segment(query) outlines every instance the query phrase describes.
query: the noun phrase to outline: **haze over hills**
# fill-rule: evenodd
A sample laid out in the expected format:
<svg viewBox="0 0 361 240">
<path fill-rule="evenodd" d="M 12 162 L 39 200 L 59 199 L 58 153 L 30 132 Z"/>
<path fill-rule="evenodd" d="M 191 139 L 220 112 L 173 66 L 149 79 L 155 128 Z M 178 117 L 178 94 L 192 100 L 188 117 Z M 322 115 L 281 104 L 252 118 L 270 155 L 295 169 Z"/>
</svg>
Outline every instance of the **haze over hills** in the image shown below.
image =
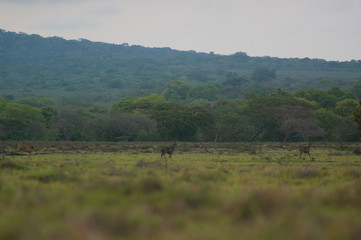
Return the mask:
<svg viewBox="0 0 361 240">
<path fill-rule="evenodd" d="M 342 62 L 306 58 L 302 59 L 294 58 L 287 59 L 271 57 L 252 57 L 243 52 L 239 52 L 231 55 L 221 55 L 210 53 L 200 53 L 193 51 L 180 51 L 168 48 L 148 48 L 140 46 L 124 44 L 118 45 L 99 42 L 92 42 L 84 39 L 76 40 L 66 40 L 60 37 L 45 38 L 34 34 L 17 33 L 0 30 L 0 95 L 17 99 L 32 96 L 45 96 L 66 99 L 80 99 L 84 101 L 95 101 L 113 103 L 126 96 L 144 96 L 153 93 L 161 94 L 168 82 L 178 80 L 193 85 L 209 85 L 222 86 L 233 79 L 246 84 L 243 89 L 272 88 L 281 88 L 289 91 L 293 91 L 304 88 L 314 88 L 323 89 L 335 86 L 348 89 L 353 83 L 361 78 L 361 60 Z"/>
</svg>

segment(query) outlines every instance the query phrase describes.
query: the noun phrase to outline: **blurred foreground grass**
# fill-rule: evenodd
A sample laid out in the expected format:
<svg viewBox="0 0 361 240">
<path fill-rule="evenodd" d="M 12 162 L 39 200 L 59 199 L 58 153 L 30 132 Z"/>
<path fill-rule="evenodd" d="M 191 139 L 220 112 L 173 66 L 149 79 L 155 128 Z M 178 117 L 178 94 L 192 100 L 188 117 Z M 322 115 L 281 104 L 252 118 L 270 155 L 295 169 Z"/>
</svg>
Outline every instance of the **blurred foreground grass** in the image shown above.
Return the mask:
<svg viewBox="0 0 361 240">
<path fill-rule="evenodd" d="M 333 148 L 323 145 L 314 149 L 312 158 L 298 159 L 296 145 L 282 146 L 271 147 L 247 146 L 246 150 L 223 150 L 208 148 L 204 151 L 196 151 L 186 147 L 182 151 L 178 149 L 172 159 L 167 161 L 160 159 L 160 155 L 156 150 L 137 153 L 135 147 L 130 151 L 112 153 L 89 151 L 43 154 L 33 155 L 31 159 L 25 156 L 5 156 L 0 162 L 0 239 L 25 239 L 30 240 L 55 239 L 231 239 L 361 239 L 361 160 L 359 156 L 347 153 L 341 148 Z"/>
</svg>

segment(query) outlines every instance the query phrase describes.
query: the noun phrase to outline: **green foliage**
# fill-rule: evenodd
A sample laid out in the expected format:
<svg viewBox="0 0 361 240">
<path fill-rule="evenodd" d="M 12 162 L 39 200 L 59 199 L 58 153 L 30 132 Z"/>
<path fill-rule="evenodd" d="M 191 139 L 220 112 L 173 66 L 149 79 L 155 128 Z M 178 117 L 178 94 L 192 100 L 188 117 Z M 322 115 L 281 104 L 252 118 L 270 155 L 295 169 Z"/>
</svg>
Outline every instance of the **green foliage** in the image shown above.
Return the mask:
<svg viewBox="0 0 361 240">
<path fill-rule="evenodd" d="M 141 112 L 149 115 L 156 106 L 160 106 L 166 103 L 166 101 L 164 97 L 156 94 L 151 94 L 151 95 L 144 97 L 139 97 L 134 100 L 130 107 L 130 110 L 134 112 Z"/>
<path fill-rule="evenodd" d="M 318 124 L 326 133 L 325 139 L 329 141 L 331 141 L 335 140 L 335 134 L 340 121 L 339 117 L 333 113 L 334 112 L 322 108 L 315 111 L 316 117 Z"/>
<path fill-rule="evenodd" d="M 358 105 L 356 100 L 352 99 L 345 99 L 336 103 L 336 107 L 333 110 L 334 113 L 340 116 L 345 117 L 351 117 L 354 111 L 357 107 Z"/>
<path fill-rule="evenodd" d="M 51 130 L 53 133 L 53 137 L 57 140 L 71 141 L 71 140 L 75 141 L 84 140 L 84 134 L 83 130 L 86 122 L 90 117 L 76 110 L 68 108 L 59 109 L 53 120 L 51 126 Z"/>
<path fill-rule="evenodd" d="M 361 73 L 361 61 L 339 62 L 332 62 L 316 59 L 284 59 L 268 57 L 251 57 L 244 53 L 236 53 L 229 56 L 172 50 L 168 48 L 148 48 L 137 46 L 96 43 L 82 39 L 69 41 L 58 37 L 44 38 L 37 35 L 18 34 L 0 30 L 0 83 L 2 87 L 0 92 L 6 99 L 0 98 L 0 138 L 6 140 L 34 139 L 107 141 L 166 140 L 219 141 L 299 141 L 315 138 L 319 140 L 355 141 L 360 139 L 360 132 L 355 130 L 355 122 L 359 124 L 358 110 L 353 99 L 360 94 L 360 81 L 355 81 Z"/>
<path fill-rule="evenodd" d="M 3 110 L 7 103 L 7 100 L 3 99 L 5 98 L 0 98 L 0 112 L 3 111 Z"/>
<path fill-rule="evenodd" d="M 49 106 L 53 106 L 57 103 L 55 99 L 47 97 L 26 97 L 28 98 L 23 98 L 18 101 L 18 102 L 22 104 L 26 104 L 34 107 L 41 108 Z"/>
<path fill-rule="evenodd" d="M 291 139 L 294 140 L 303 140 L 308 139 L 311 137 L 318 137 L 323 136 L 323 132 L 320 128 L 316 123 L 314 115 L 311 109 L 309 108 L 297 105 L 282 105 L 271 108 L 279 128 L 283 135 L 283 141 L 285 142 Z"/>
<path fill-rule="evenodd" d="M 347 141 L 357 141 L 361 134 L 356 128 L 352 120 L 351 112 L 355 109 L 355 103 L 353 99 L 348 99 L 337 102 L 336 107 L 330 110 L 323 109 L 314 101 L 301 98 L 281 89 L 274 89 L 261 96 L 256 96 L 246 99 L 227 99 L 212 101 L 203 99 L 180 101 L 168 101 L 162 96 L 155 94 L 137 98 L 127 97 L 112 105 L 108 112 L 104 106 L 72 104 L 65 106 L 56 105 L 52 107 L 48 106 L 40 109 L 21 104 L 6 101 L 2 99 L 0 106 L 0 138 L 6 140 L 43 139 L 75 141 L 83 140 L 92 141 L 135 141 L 144 140 L 148 141 L 165 140 L 210 141 L 305 141 L 309 139 Z"/>
<path fill-rule="evenodd" d="M 318 88 L 322 89 L 326 86 L 338 86 L 343 89 L 349 88 L 355 95 L 359 96 L 357 79 L 361 73 L 361 61 L 339 62 L 330 62 L 318 59 L 285 59 L 270 57 L 251 57 L 244 53 L 236 53 L 228 56 L 215 54 L 198 53 L 193 51 L 179 51 L 168 48 L 148 48 L 126 44 L 119 45 L 93 42 L 84 39 L 76 40 L 66 40 L 59 37 L 44 38 L 38 35 L 10 32 L 0 30 L 0 63 L 1 67 L 0 80 L 1 87 L 0 94 L 10 100 L 15 100 L 37 107 L 51 106 L 51 102 L 35 100 L 41 97 L 53 98 L 57 100 L 63 97 L 72 101 L 79 100 L 83 103 L 113 103 L 120 98 L 146 96 L 154 93 L 159 94 L 163 93 L 166 99 L 183 100 L 188 87 L 183 84 L 189 84 L 193 86 L 204 85 L 213 85 L 218 87 L 220 91 L 214 100 L 221 98 L 236 98 L 253 95 L 254 90 L 259 90 L 265 87 L 281 87 L 292 91 L 307 88 Z M 192 97 L 209 99 L 210 94 L 204 94 Z M 176 83 L 180 79 L 182 84 Z M 254 80 L 249 83 L 247 79 Z"/>
<path fill-rule="evenodd" d="M 336 106 L 337 98 L 336 96 L 332 95 L 326 91 L 319 90 L 315 89 L 309 89 L 305 90 L 298 90 L 295 94 L 296 97 L 303 98 L 308 100 L 313 101 L 317 103 L 323 108 L 328 109 L 332 109 Z"/>
<path fill-rule="evenodd" d="M 247 93 L 247 91 L 250 91 L 251 86 L 249 82 L 246 77 L 239 77 L 237 73 L 228 73 L 226 77 L 226 81 L 222 83 L 222 95 L 226 97 L 227 98 L 240 98 L 244 97 Z"/>
<path fill-rule="evenodd" d="M 276 78 L 276 74 L 274 69 L 270 70 L 269 69 L 265 67 L 260 67 L 262 68 L 256 68 L 253 73 L 251 79 L 257 82 L 265 82 L 270 81 Z"/>
<path fill-rule="evenodd" d="M 244 108 L 248 105 L 246 105 L 245 101 L 229 100 L 220 100 L 212 104 L 211 110 L 213 115 L 215 119 L 215 127 L 213 131 L 209 133 L 207 141 L 248 141 L 250 138 L 251 126 L 249 126 L 247 122 L 249 118 L 244 113 Z"/>
<path fill-rule="evenodd" d="M 353 119 L 356 123 L 358 126 L 359 130 L 361 130 L 361 99 L 359 102 L 359 106 L 357 107 L 353 113 Z"/>
<path fill-rule="evenodd" d="M 190 112 L 191 110 L 193 120 L 197 127 L 200 132 L 199 133 L 203 135 L 203 138 L 200 139 L 207 139 L 206 134 L 207 136 L 210 131 L 213 131 L 215 122 L 215 118 L 213 114 L 210 111 L 203 107 L 199 106 L 194 106 L 190 107 Z"/>
<path fill-rule="evenodd" d="M 220 95 L 220 90 L 217 86 L 213 85 L 198 85 L 200 86 L 195 86 L 188 91 L 187 99 L 191 100 L 202 99 L 213 101 L 218 99 Z"/>
<path fill-rule="evenodd" d="M 355 99 L 355 97 L 352 93 L 341 90 L 339 87 L 333 87 L 327 90 L 326 89 L 326 94 L 327 93 L 335 97 L 336 97 L 337 101 L 341 101 L 347 99 Z"/>
<path fill-rule="evenodd" d="M 19 140 L 40 139 L 44 136 L 45 132 L 45 120 L 40 110 L 27 105 L 15 103 L 10 103 L 6 104 L 0 113 L 0 123 L 5 126 L 6 130 L 6 134 L 8 139 Z"/>
<path fill-rule="evenodd" d="M 333 87 L 329 89 L 324 91 L 315 89 L 299 90 L 294 94 L 297 97 L 303 98 L 317 103 L 322 107 L 330 110 L 336 107 L 337 102 L 339 102 L 348 99 L 352 99 L 355 97 L 351 93 L 343 91 L 338 87 Z"/>
<path fill-rule="evenodd" d="M 152 95 L 137 98 L 128 103 L 124 109 L 129 113 L 137 113 L 141 115 L 143 114 L 156 122 L 157 130 L 162 140 L 195 140 L 195 137 L 199 131 L 205 131 L 209 129 L 213 126 L 213 117 L 207 110 L 200 107 L 190 107 L 181 105 L 171 102 L 165 100 L 163 96 L 152 94 Z M 139 129 L 142 133 L 137 132 L 144 138 L 144 130 Z M 117 112 L 113 109 L 117 109 L 118 104 L 112 106 L 113 112 Z M 147 131 L 151 135 L 154 133 L 150 133 L 148 129 Z M 137 139 L 136 135 L 133 139 Z M 120 103 L 123 104 L 123 99 Z"/>
<path fill-rule="evenodd" d="M 296 134 L 298 138 L 305 138 L 311 134 L 311 129 L 315 130 L 315 134 L 319 134 L 317 127 L 314 126 L 312 113 L 313 105 L 309 102 L 295 97 L 291 94 L 281 89 L 278 89 L 265 96 L 253 98 L 247 100 L 247 105 L 244 112 L 249 118 L 247 125 L 252 126 L 253 130 L 253 133 L 249 140 L 259 140 L 286 141 L 292 135 Z M 293 123 L 289 125 L 291 119 Z M 304 134 L 299 135 L 302 131 Z M 296 138 L 295 140 L 300 140 Z"/>
<path fill-rule="evenodd" d="M 173 81 L 169 82 L 168 82 L 164 91 L 162 95 L 163 95 L 165 99 L 170 100 L 186 100 L 188 91 L 191 89 L 191 85 L 178 80 Z"/>
<path fill-rule="evenodd" d="M 124 97 L 126 98 L 122 98 L 119 102 L 112 105 L 110 111 L 127 111 L 130 106 L 134 103 L 135 99 L 136 98 L 130 97 Z"/>
<path fill-rule="evenodd" d="M 350 92 L 354 94 L 357 98 L 357 99 L 361 99 L 361 79 L 356 80 L 358 81 L 353 82 L 350 88 Z"/>
<path fill-rule="evenodd" d="M 201 116 L 194 112 L 190 108 L 182 106 L 177 104 L 169 103 L 163 103 L 155 106 L 152 110 L 150 117 L 156 121 L 158 130 L 161 136 L 165 140 L 195 140 L 194 138 L 201 123 Z"/>
<path fill-rule="evenodd" d="M 155 134 L 154 134 L 156 126 L 155 122 L 148 117 L 144 115 L 135 113 L 129 113 L 118 111 L 114 111 L 109 114 L 104 116 L 98 116 L 88 120 L 85 125 L 84 135 L 87 140 L 106 141 L 131 141 L 143 139 L 144 140 L 150 140 L 148 136 L 152 136 L 156 138 Z"/>
<path fill-rule="evenodd" d="M 51 122 L 56 115 L 57 115 L 57 111 L 53 108 L 49 107 L 45 107 L 41 109 L 41 113 L 43 116 L 47 127 L 49 127 L 51 123 Z"/>
</svg>

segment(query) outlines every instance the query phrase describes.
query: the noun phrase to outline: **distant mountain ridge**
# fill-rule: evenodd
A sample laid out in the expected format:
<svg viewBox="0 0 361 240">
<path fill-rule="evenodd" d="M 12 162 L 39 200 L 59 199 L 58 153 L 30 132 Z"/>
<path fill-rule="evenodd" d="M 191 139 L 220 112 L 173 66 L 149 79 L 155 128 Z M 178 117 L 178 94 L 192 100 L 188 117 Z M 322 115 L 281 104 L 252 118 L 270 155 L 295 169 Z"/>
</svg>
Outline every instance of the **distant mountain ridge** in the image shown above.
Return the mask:
<svg viewBox="0 0 361 240">
<path fill-rule="evenodd" d="M 336 85 L 342 87 L 348 87 L 355 81 L 361 78 L 361 60 L 344 62 L 330 61 L 319 59 L 310 59 L 263 57 L 250 57 L 246 53 L 240 52 L 230 55 L 222 55 L 210 53 L 200 53 L 193 51 L 181 51 L 168 48 L 149 48 L 136 45 L 123 44 L 119 45 L 91 41 L 83 39 L 77 40 L 68 40 L 58 37 L 51 37 L 45 38 L 35 34 L 16 33 L 0 29 L 0 95 L 11 95 L 16 98 L 30 96 L 71 97 L 79 97 L 111 102 L 124 96 L 141 96 L 153 93 L 161 93 L 169 81 L 178 80 L 194 85 L 205 84 L 221 84 L 225 82 L 230 74 L 243 77 L 251 81 L 254 70 L 258 68 L 267 68 L 276 72 L 276 76 L 271 85 L 292 91 L 297 89 L 310 87 L 321 88 L 327 85 Z"/>
</svg>

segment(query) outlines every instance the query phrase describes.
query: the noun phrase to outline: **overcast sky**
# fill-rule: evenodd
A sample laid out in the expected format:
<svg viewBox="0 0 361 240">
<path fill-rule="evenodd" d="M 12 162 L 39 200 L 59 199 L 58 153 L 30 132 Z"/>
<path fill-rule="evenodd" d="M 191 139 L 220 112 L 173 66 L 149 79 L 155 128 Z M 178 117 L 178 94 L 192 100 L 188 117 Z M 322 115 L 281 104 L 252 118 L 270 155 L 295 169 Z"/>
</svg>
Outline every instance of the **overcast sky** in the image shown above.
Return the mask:
<svg viewBox="0 0 361 240">
<path fill-rule="evenodd" d="M 198 52 L 208 52 L 212 51 L 219 54 L 232 54 L 236 52 L 245 52 L 251 56 L 294 57 L 304 57 L 343 61 L 352 59 L 361 60 L 361 0 L 0 0 L 0 28 L 9 31 L 22 32 L 44 36 L 58 36 L 67 39 L 77 39 L 81 38 L 97 41 L 120 44 L 125 43 L 150 47 L 169 47 L 180 50 L 194 50 Z"/>
</svg>

